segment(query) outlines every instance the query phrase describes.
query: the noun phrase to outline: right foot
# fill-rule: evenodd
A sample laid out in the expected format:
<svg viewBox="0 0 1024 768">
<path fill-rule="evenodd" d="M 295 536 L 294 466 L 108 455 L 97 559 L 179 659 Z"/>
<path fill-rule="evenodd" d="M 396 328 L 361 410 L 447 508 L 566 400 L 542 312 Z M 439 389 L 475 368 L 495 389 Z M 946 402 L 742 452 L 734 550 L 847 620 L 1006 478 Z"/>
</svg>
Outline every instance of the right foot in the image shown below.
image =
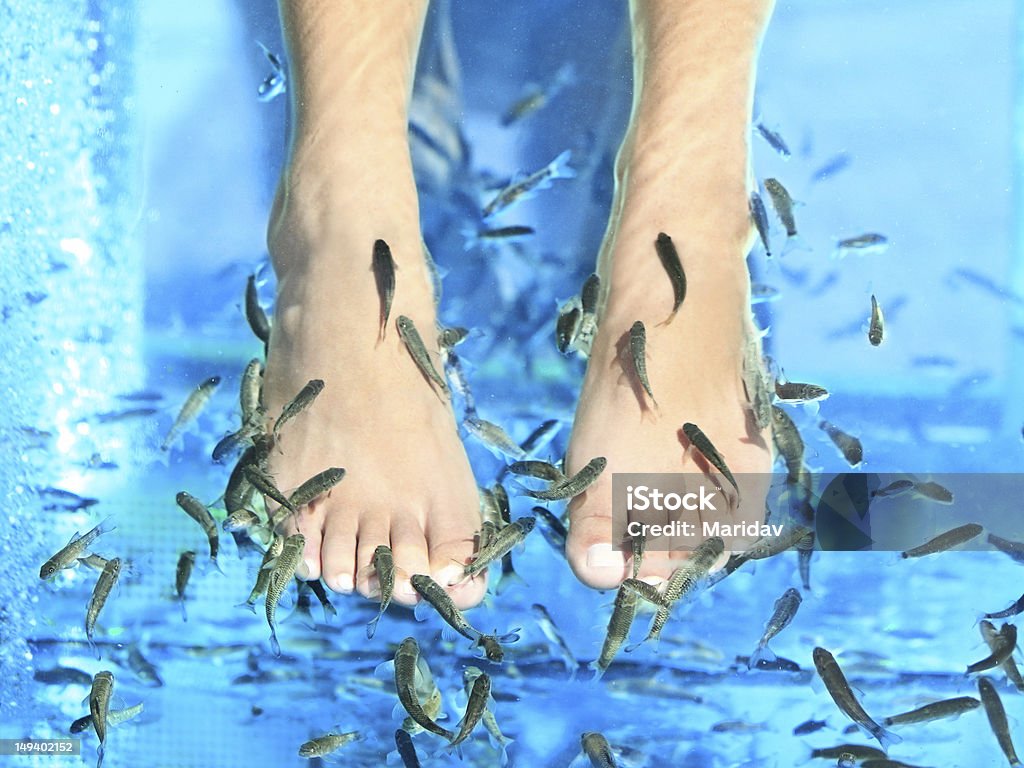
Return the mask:
<svg viewBox="0 0 1024 768">
<path fill-rule="evenodd" d="M 362 150 L 347 145 L 340 149 L 350 161 L 325 170 L 324 157 L 306 157 L 293 161 L 280 186 L 271 217 L 268 243 L 279 285 L 263 390 L 264 404 L 272 420 L 309 379 L 323 379 L 324 389 L 309 409 L 284 426 L 270 459 L 270 472 L 284 494 L 327 467 L 345 467 L 346 477 L 328 493 L 286 519 L 282 532 L 305 534 L 304 579 L 323 578 L 330 590 L 376 596 L 377 585 L 371 562 L 377 545 L 390 545 L 397 571 L 394 601 L 410 605 L 419 601 L 408 577 L 427 573 L 444 586 L 458 581 L 474 550 L 474 536 L 480 525 L 478 492 L 448 400 L 420 372 L 396 331 L 395 319 L 402 314 L 412 319 L 439 369 L 433 290 L 418 227 L 418 205 L 405 136 L 397 143 L 373 136 Z M 396 266 L 396 290 L 384 337 L 379 343 L 380 302 L 371 266 L 373 246 L 378 237 L 389 243 Z M 482 600 L 486 579 L 477 578 L 449 589 L 458 607 L 467 608 Z"/>
</svg>

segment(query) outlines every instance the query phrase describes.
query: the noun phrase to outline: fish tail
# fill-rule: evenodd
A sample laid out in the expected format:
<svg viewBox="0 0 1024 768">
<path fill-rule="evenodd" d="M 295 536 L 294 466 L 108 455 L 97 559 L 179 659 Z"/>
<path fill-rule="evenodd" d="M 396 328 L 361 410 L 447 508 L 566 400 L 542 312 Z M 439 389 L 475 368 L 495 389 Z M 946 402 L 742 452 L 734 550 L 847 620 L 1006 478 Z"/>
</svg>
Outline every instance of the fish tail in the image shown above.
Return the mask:
<svg viewBox="0 0 1024 768">
<path fill-rule="evenodd" d="M 497 595 L 501 595 L 504 591 L 513 586 L 527 587 L 527 583 L 520 575 L 514 571 L 503 572 L 494 591 Z"/>
<path fill-rule="evenodd" d="M 187 623 L 188 620 L 187 617 L 186 607 L 184 598 L 181 598 L 180 603 L 182 618 L 183 622 Z"/>
<path fill-rule="evenodd" d="M 902 738 L 896 734 L 877 725 L 877 730 L 872 734 L 877 738 L 884 752 L 888 752 L 891 746 L 898 744 L 902 742 Z"/>
<path fill-rule="evenodd" d="M 383 614 L 383 611 L 381 611 L 367 624 L 366 629 L 366 633 L 367 639 L 372 639 L 376 631 L 377 624 Z"/>
<path fill-rule="evenodd" d="M 566 149 L 553 160 L 550 165 L 552 179 L 559 178 L 575 178 L 577 174 L 568 164 L 571 157 L 571 150 Z"/>
<path fill-rule="evenodd" d="M 759 666 L 762 661 L 766 663 L 772 663 L 777 660 L 777 656 L 771 650 L 766 643 L 760 643 L 750 657 L 748 663 L 748 668 L 753 669 Z"/>
<path fill-rule="evenodd" d="M 518 642 L 520 639 L 521 628 L 517 628 L 506 633 L 496 638 L 499 644 L 510 644 Z"/>
<path fill-rule="evenodd" d="M 592 678 L 592 682 L 595 683 L 599 682 L 607 668 L 600 665 L 599 660 L 595 660 L 588 663 L 588 668 L 592 670 L 594 674 Z"/>
<path fill-rule="evenodd" d="M 256 616 L 256 607 L 254 602 L 245 601 L 245 602 L 237 604 L 235 607 L 242 608 L 246 608 L 251 611 Z"/>
<path fill-rule="evenodd" d="M 212 555 L 210 559 L 212 564 L 217 571 L 222 575 L 226 575 L 219 563 L 216 555 Z"/>
<path fill-rule="evenodd" d="M 276 627 L 271 626 L 271 633 L 270 637 L 271 647 L 275 657 L 281 657 L 281 649 L 280 644 L 276 635 Z"/>
<path fill-rule="evenodd" d="M 103 763 L 104 755 L 104 745 L 101 743 L 97 748 L 97 763 L 96 768 L 101 768 Z"/>
</svg>

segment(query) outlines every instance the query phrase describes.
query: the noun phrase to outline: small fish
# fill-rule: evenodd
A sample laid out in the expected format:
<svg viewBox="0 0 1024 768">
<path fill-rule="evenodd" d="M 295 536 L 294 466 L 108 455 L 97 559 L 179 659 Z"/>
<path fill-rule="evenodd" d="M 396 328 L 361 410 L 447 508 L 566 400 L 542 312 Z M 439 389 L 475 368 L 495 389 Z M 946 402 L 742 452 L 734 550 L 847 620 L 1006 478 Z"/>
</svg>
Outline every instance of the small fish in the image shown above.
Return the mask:
<svg viewBox="0 0 1024 768">
<path fill-rule="evenodd" d="M 973 539 L 980 535 L 984 530 L 981 525 L 974 523 L 969 523 L 947 531 L 917 547 L 909 549 L 901 553 L 901 557 L 905 559 L 925 556 L 948 550 Z"/>
<path fill-rule="evenodd" d="M 534 460 L 523 460 L 514 462 L 508 466 L 508 471 L 515 475 L 526 476 L 536 478 L 557 484 L 567 480 L 564 474 L 555 466 L 546 461 Z"/>
<path fill-rule="evenodd" d="M 471 390 L 459 356 L 449 350 L 445 355 L 445 372 L 451 379 L 451 388 L 464 400 L 464 416 L 474 415 L 476 411 L 475 399 Z"/>
<path fill-rule="evenodd" d="M 246 509 L 242 509 L 228 515 L 222 523 L 222 529 L 226 532 L 233 533 L 247 531 L 259 525 L 261 521 L 259 516 L 250 510 Z"/>
<path fill-rule="evenodd" d="M 882 488 L 872 492 L 872 498 L 877 497 L 882 498 L 899 495 L 908 491 L 914 486 L 914 482 L 906 479 L 900 479 L 892 482 Z"/>
<path fill-rule="evenodd" d="M 793 201 L 789 193 L 783 185 L 776 178 L 766 178 L 764 184 L 776 213 L 786 229 L 787 237 L 792 238 L 798 234 L 793 210 Z"/>
<path fill-rule="evenodd" d="M 98 617 L 117 581 L 121 570 L 121 559 L 113 558 L 107 562 L 99 576 L 95 585 L 87 608 L 85 620 L 85 631 L 89 644 L 95 648 L 92 638 Z M 97 658 L 101 658 L 97 647 Z"/>
<path fill-rule="evenodd" d="M 324 381 L 319 379 L 312 379 L 299 391 L 291 401 L 284 406 L 281 414 L 274 423 L 272 434 L 273 440 L 277 441 L 280 430 L 283 425 L 310 407 L 324 388 Z"/>
<path fill-rule="evenodd" d="M 870 717 L 862 707 L 851 689 L 841 669 L 832 654 L 824 648 L 816 647 L 812 654 L 817 672 L 833 700 L 841 712 L 879 741 L 882 749 L 887 751 L 890 745 L 899 743 L 903 740 L 898 736 L 887 731 Z"/>
<path fill-rule="evenodd" d="M 1024 611 L 1024 593 L 1008 608 L 998 612 L 984 614 L 984 619 L 998 619 L 1007 618 L 1018 615 Z"/>
<path fill-rule="evenodd" d="M 632 575 L 635 580 L 638 576 L 642 563 L 646 542 L 646 535 L 641 534 L 631 537 L 632 563 Z"/>
<path fill-rule="evenodd" d="M 297 511 L 295 507 L 285 495 L 279 490 L 271 477 L 267 474 L 256 464 L 250 464 L 243 467 L 243 473 L 247 481 L 260 492 L 293 513 Z"/>
<path fill-rule="evenodd" d="M 812 532 L 808 527 L 797 525 L 786 526 L 782 535 L 765 537 L 758 540 L 747 550 L 741 553 L 731 555 L 726 565 L 722 570 L 727 575 L 732 573 L 747 562 L 770 558 L 778 555 L 792 548 L 808 534 Z"/>
<path fill-rule="evenodd" d="M 1017 639 L 1017 629 L 1015 625 L 1007 623 L 991 637 L 989 643 L 991 652 L 989 656 L 968 666 L 965 674 L 969 675 L 989 670 L 1001 666 L 1012 654 L 1016 647 Z M 983 632 L 985 639 L 989 640 L 988 636 Z"/>
<path fill-rule="evenodd" d="M 108 725 L 116 726 L 141 714 L 144 708 L 144 703 L 140 703 L 132 706 L 116 710 L 108 710 L 106 721 Z M 69 729 L 70 734 L 76 734 L 84 731 L 93 726 L 93 721 L 91 713 L 79 718 L 72 723 Z"/>
<path fill-rule="evenodd" d="M 990 621 L 982 620 L 979 624 L 979 629 L 984 640 L 992 652 L 996 651 L 1004 641 L 1001 634 Z M 1001 667 L 1010 681 L 1018 691 L 1024 691 L 1024 680 L 1011 653 L 1002 663 Z"/>
<path fill-rule="evenodd" d="M 801 605 L 802 597 L 796 589 L 790 587 L 775 603 L 773 613 L 766 625 L 762 636 L 755 651 L 751 654 L 748 664 L 749 669 L 756 667 L 761 660 L 774 661 L 776 657 L 771 651 L 768 645 L 770 641 L 791 623 Z"/>
<path fill-rule="evenodd" d="M 686 297 L 687 283 L 684 271 L 676 248 L 671 237 L 663 232 L 659 232 L 655 242 L 655 249 L 664 269 L 668 274 L 672 285 L 674 298 L 672 311 L 666 320 L 660 324 L 671 323 Z"/>
<path fill-rule="evenodd" d="M 56 575 L 59 571 L 72 566 L 81 555 L 85 552 L 97 537 L 114 529 L 109 517 L 83 535 L 76 532 L 68 543 L 41 566 L 39 576 L 43 580 L 49 579 Z"/>
<path fill-rule="evenodd" d="M 953 718 L 979 707 L 981 703 L 978 699 L 968 696 L 964 696 L 951 699 L 934 702 L 904 713 L 884 718 L 882 724 L 887 726 L 913 724 L 948 718 Z"/>
<path fill-rule="evenodd" d="M 574 679 L 579 666 L 575 655 L 567 643 L 562 633 L 554 622 L 546 608 L 540 604 L 536 603 L 531 606 L 531 611 L 539 628 L 552 647 L 556 649 L 562 661 L 570 675 L 570 679 Z"/>
<path fill-rule="evenodd" d="M 92 724 L 100 743 L 97 750 L 98 754 L 97 768 L 101 768 L 103 762 L 109 710 L 114 683 L 114 677 L 110 671 L 100 671 L 94 676 L 89 696 L 89 707 Z"/>
<path fill-rule="evenodd" d="M 871 311 L 868 334 L 868 338 L 871 345 L 877 347 L 882 343 L 884 334 L 884 318 L 882 310 L 875 297 L 872 293 L 871 298 Z"/>
<path fill-rule="evenodd" d="M 185 591 L 194 567 L 196 555 L 195 551 L 186 551 L 181 553 L 176 567 L 175 582 L 175 591 L 181 607 L 183 621 L 187 623 L 187 618 L 185 606 Z"/>
<path fill-rule="evenodd" d="M 208 539 L 209 548 L 211 560 L 216 567 L 219 548 L 219 534 L 216 522 L 207 507 L 196 498 L 185 491 L 181 491 L 176 496 L 176 504 L 201 526 Z"/>
<path fill-rule="evenodd" d="M 749 200 L 749 208 L 751 217 L 754 223 L 766 253 L 766 257 L 770 259 L 772 257 L 769 239 L 769 223 L 766 210 L 763 201 L 756 190 L 751 192 Z"/>
<path fill-rule="evenodd" d="M 542 523 L 540 527 L 541 532 L 545 539 L 555 551 L 564 554 L 568 532 L 563 522 L 549 510 L 543 507 L 535 506 L 532 511 L 537 520 Z"/>
<path fill-rule="evenodd" d="M 263 568 L 272 568 L 267 582 L 265 607 L 267 621 L 271 631 L 271 645 L 275 656 L 281 656 L 281 650 L 276 634 L 276 625 L 275 620 L 277 606 L 284 591 L 293 578 L 301 560 L 305 544 L 305 537 L 298 533 L 288 537 L 285 541 L 280 555 L 272 561 L 273 565 L 269 563 Z"/>
<path fill-rule="evenodd" d="M 396 321 L 397 330 L 417 366 L 426 378 L 437 385 L 444 394 L 448 395 L 448 386 L 444 379 L 437 371 L 412 320 L 401 314 Z"/>
<path fill-rule="evenodd" d="M 888 239 L 883 235 L 875 233 L 866 233 L 859 235 L 842 239 L 837 242 L 835 256 L 841 258 L 853 252 L 865 255 L 879 255 L 887 250 L 889 243 Z"/>
<path fill-rule="evenodd" d="M 827 721 L 823 720 L 814 720 L 812 719 L 800 724 L 793 729 L 793 735 L 807 735 L 819 731 L 827 726 Z"/>
<path fill-rule="evenodd" d="M 415 638 L 408 637 L 401 643 L 394 659 L 394 676 L 397 693 L 400 702 L 407 712 L 419 726 L 450 741 L 455 738 L 455 734 L 439 725 L 425 713 L 417 695 L 416 678 L 420 650 Z"/>
<path fill-rule="evenodd" d="M 597 732 L 583 732 L 581 736 L 581 746 L 584 753 L 589 760 L 592 768 L 617 768 L 615 757 L 610 745 L 605 736 Z"/>
<path fill-rule="evenodd" d="M 263 556 L 260 568 L 257 572 L 256 581 L 246 601 L 240 605 L 249 608 L 255 615 L 255 602 L 266 593 L 272 571 L 270 564 L 279 557 L 283 549 L 285 537 L 274 535 Z"/>
<path fill-rule="evenodd" d="M 483 638 L 490 637 L 471 626 L 462 613 L 457 608 L 445 589 L 429 576 L 421 574 L 416 574 L 411 577 L 412 586 L 423 599 L 433 607 L 445 622 L 461 635 L 472 641 L 476 645 L 480 645 Z M 500 642 L 513 642 L 518 639 L 518 633 L 511 632 L 494 639 Z"/>
<path fill-rule="evenodd" d="M 989 533 L 987 539 L 988 543 L 1000 551 L 1009 556 L 1016 562 L 1024 564 L 1024 543 L 1019 542 L 1006 539 L 995 534 Z"/>
<path fill-rule="evenodd" d="M 552 182 L 557 179 L 566 179 L 575 177 L 575 171 L 568 165 L 571 155 L 570 150 L 565 150 L 546 166 L 537 171 L 520 181 L 512 183 L 500 191 L 483 209 L 481 216 L 485 219 L 518 201 L 527 199 L 540 190 L 550 187 Z"/>
<path fill-rule="evenodd" d="M 243 430 L 257 431 L 262 429 L 265 415 L 262 405 L 262 387 L 263 367 L 261 361 L 257 358 L 253 358 L 247 363 L 241 378 L 239 394 L 239 400 L 243 425 Z"/>
<path fill-rule="evenodd" d="M 58 666 L 47 669 L 34 669 L 33 674 L 33 679 L 44 684 L 66 686 L 70 685 L 91 686 L 92 676 L 80 669 L 69 667 Z"/>
<path fill-rule="evenodd" d="M 87 509 L 99 503 L 98 499 L 81 496 L 67 490 L 51 487 L 37 487 L 37 492 L 41 500 L 46 500 L 42 508 L 45 511 L 78 511 Z"/>
<path fill-rule="evenodd" d="M 591 460 L 573 476 L 563 482 L 543 491 L 539 491 L 528 489 L 523 490 L 526 495 L 539 500 L 554 501 L 572 498 L 584 492 L 597 479 L 607 466 L 607 459 L 603 457 L 596 457 Z"/>
<path fill-rule="evenodd" d="M 986 291 L 995 297 L 1018 306 L 1024 306 L 1024 297 L 1008 289 L 1001 283 L 988 276 L 966 268 L 959 268 L 952 273 L 953 276 L 970 283 Z"/>
<path fill-rule="evenodd" d="M 409 733 L 405 730 L 400 728 L 395 731 L 394 737 L 398 754 L 405 768 L 420 768 L 421 764 L 411 737 Z"/>
<path fill-rule="evenodd" d="M 827 160 L 812 174 L 811 181 L 815 183 L 826 180 L 837 174 L 849 166 L 852 161 L 851 156 L 843 150 Z"/>
<path fill-rule="evenodd" d="M 465 340 L 469 336 L 470 332 L 468 328 L 457 326 L 455 327 L 446 327 L 442 329 L 438 335 L 438 346 L 444 350 L 450 351 Z"/>
<path fill-rule="evenodd" d="M 758 132 L 765 141 L 780 155 L 784 158 L 789 158 L 791 155 L 791 151 L 786 143 L 780 134 L 768 128 L 762 123 L 758 122 L 755 127 Z"/>
<path fill-rule="evenodd" d="M 1016 754 L 1009 731 L 1009 727 L 1005 711 L 998 693 L 989 679 L 981 676 L 978 681 L 980 697 L 992 730 L 1010 766 L 1020 766 L 1021 762 Z"/>
<path fill-rule="evenodd" d="M 518 225 L 507 226 L 489 229 L 481 229 L 476 232 L 476 237 L 480 239 L 489 239 L 493 240 L 508 239 L 532 235 L 536 232 L 533 227 Z"/>
<path fill-rule="evenodd" d="M 777 382 L 775 384 L 775 394 L 780 401 L 797 404 L 813 402 L 829 398 L 829 392 L 824 388 L 814 384 L 794 382 Z"/>
<path fill-rule="evenodd" d="M 927 481 L 923 482 L 918 482 L 913 484 L 913 490 L 914 494 L 929 500 L 944 504 L 952 504 L 954 499 L 952 492 L 941 485 L 933 481 Z"/>
<path fill-rule="evenodd" d="M 468 433 L 477 439 L 496 455 L 501 456 L 507 456 L 515 460 L 523 460 L 527 458 L 525 453 L 519 445 L 508 434 L 501 426 L 475 416 L 471 416 L 464 419 L 463 423 Z"/>
<path fill-rule="evenodd" d="M 597 273 L 592 273 L 585 281 L 581 289 L 580 300 L 581 309 L 584 315 L 596 315 L 600 296 L 601 278 Z"/>
<path fill-rule="evenodd" d="M 286 76 L 280 59 L 264 45 L 257 41 L 258 45 L 272 67 L 272 72 L 262 82 L 258 88 L 257 93 L 258 100 L 265 103 L 270 101 L 286 91 Z"/>
<path fill-rule="evenodd" d="M 623 644 L 627 640 L 636 612 L 638 597 L 635 592 L 620 585 L 616 595 L 614 606 L 608 625 L 606 634 L 599 657 L 594 661 L 590 662 L 589 667 L 595 672 L 594 681 L 598 680 L 609 667 Z"/>
<path fill-rule="evenodd" d="M 145 657 L 137 645 L 132 644 L 128 647 L 126 656 L 122 659 L 116 658 L 117 663 L 127 667 L 138 681 L 148 687 L 163 687 L 163 682 L 156 667 Z"/>
<path fill-rule="evenodd" d="M 345 477 L 346 469 L 338 467 L 332 467 L 320 472 L 304 482 L 289 496 L 288 501 L 293 508 L 297 509 L 308 504 L 322 495 L 327 493 Z"/>
<path fill-rule="evenodd" d="M 466 711 L 458 734 L 449 743 L 449 748 L 455 747 L 467 739 L 480 721 L 486 709 L 491 687 L 491 678 L 485 673 L 481 672 L 473 682 L 471 690 L 469 694 Z"/>
<path fill-rule="evenodd" d="M 161 451 L 167 451 L 188 424 L 195 419 L 208 402 L 219 385 L 221 380 L 221 376 L 212 376 L 203 381 L 187 398 L 170 430 L 161 445 Z"/>
<path fill-rule="evenodd" d="M 509 107 L 501 118 L 501 126 L 507 127 L 521 120 L 539 110 L 549 103 L 561 90 L 575 82 L 575 67 L 571 61 L 560 67 L 549 85 L 543 88 L 535 87 Z"/>
<path fill-rule="evenodd" d="M 380 591 L 380 606 L 378 614 L 368 623 L 366 629 L 367 639 L 372 639 L 375 633 L 377 624 L 388 608 L 392 599 L 395 580 L 395 570 L 392 550 L 386 545 L 378 545 L 374 551 L 372 563 L 378 580 Z"/>
<path fill-rule="evenodd" d="M 834 444 L 842 454 L 844 458 L 851 467 L 856 468 L 863 460 L 863 449 L 860 440 L 856 437 L 848 434 L 826 420 L 821 420 L 818 427 L 826 432 Z"/>
<path fill-rule="evenodd" d="M 737 482 L 723 459 L 710 440 L 698 426 L 688 422 L 683 425 L 682 430 L 692 446 L 727 479 L 734 488 L 739 493 Z"/>
<path fill-rule="evenodd" d="M 757 429 L 762 430 L 770 426 L 772 421 L 771 402 L 771 378 L 766 368 L 765 361 L 762 354 L 759 335 L 755 334 L 748 338 L 745 349 L 743 363 L 743 377 L 742 381 L 746 397 L 751 409 Z"/>
<path fill-rule="evenodd" d="M 271 330 L 269 319 L 260 305 L 255 275 L 250 275 L 247 280 L 244 305 L 246 318 L 250 328 L 255 336 L 266 345 L 269 345 Z"/>
<path fill-rule="evenodd" d="M 378 238 L 374 243 L 371 268 L 374 274 L 380 302 L 380 315 L 379 340 L 384 339 L 392 305 L 395 289 L 395 265 L 390 248 L 384 240 Z"/>
<path fill-rule="evenodd" d="M 631 326 L 629 334 L 629 344 L 634 370 L 644 390 L 651 399 L 656 404 L 647 375 L 646 362 L 646 330 L 642 321 L 638 320 Z"/>
<path fill-rule="evenodd" d="M 661 603 L 652 622 L 647 635 L 641 644 L 652 640 L 656 642 L 671 616 L 671 610 L 678 601 L 695 593 L 696 589 L 707 577 L 711 568 L 724 551 L 724 541 L 718 537 L 711 537 L 704 541 L 694 549 L 689 559 L 673 571 L 666 583 L 661 596 Z"/>
<path fill-rule="evenodd" d="M 582 318 L 582 310 L 580 306 L 578 297 L 574 297 L 559 309 L 558 317 L 556 323 L 556 346 L 559 352 L 565 355 L 573 350 L 578 336 Z"/>
<path fill-rule="evenodd" d="M 491 564 L 509 552 L 516 546 L 523 542 L 535 525 L 535 517 L 523 517 L 505 526 L 494 535 L 493 540 L 477 552 L 473 562 L 464 566 L 464 578 L 471 578 L 483 571 Z"/>
<path fill-rule="evenodd" d="M 319 758 L 332 754 L 347 744 L 363 738 L 358 731 L 344 733 L 328 733 L 305 742 L 299 747 L 298 756 L 305 758 Z"/>
<path fill-rule="evenodd" d="M 502 733 L 493 712 L 488 704 L 485 704 L 481 719 L 484 726 L 496 746 L 502 749 L 503 753 L 501 763 L 505 764 L 504 751 L 511 740 Z M 472 696 L 472 691 L 476 681 L 484 672 L 475 666 L 468 666 L 463 673 L 463 685 L 468 698 Z"/>
</svg>

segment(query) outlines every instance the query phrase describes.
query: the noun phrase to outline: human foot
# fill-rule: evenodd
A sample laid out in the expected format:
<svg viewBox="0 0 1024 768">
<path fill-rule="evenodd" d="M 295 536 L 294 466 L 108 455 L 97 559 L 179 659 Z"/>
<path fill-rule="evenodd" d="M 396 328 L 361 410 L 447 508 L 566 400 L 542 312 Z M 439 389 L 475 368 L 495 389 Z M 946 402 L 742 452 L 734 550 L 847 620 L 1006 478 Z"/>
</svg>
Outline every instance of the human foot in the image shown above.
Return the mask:
<svg viewBox="0 0 1024 768">
<path fill-rule="evenodd" d="M 394 600 L 408 605 L 418 602 L 409 577 L 421 572 L 446 585 L 461 580 L 462 566 L 473 553 L 473 537 L 480 524 L 477 490 L 447 399 L 425 379 L 399 336 L 395 320 L 402 314 L 413 320 L 438 368 L 432 284 L 417 226 L 418 210 L 407 148 L 382 146 L 377 139 L 351 173 L 320 183 L 316 162 L 293 166 L 308 171 L 285 176 L 272 216 L 269 245 L 278 279 L 278 294 L 264 386 L 264 404 L 271 419 L 312 378 L 324 379 L 325 387 L 309 409 L 285 425 L 270 458 L 270 472 L 284 493 L 329 466 L 345 467 L 345 479 L 329 492 L 285 519 L 284 532 L 305 534 L 305 578 L 322 577 L 331 590 L 373 596 L 378 586 L 371 564 L 377 545 L 390 545 L 397 571 Z M 376 239 L 388 242 L 396 266 L 394 299 L 383 340 L 379 340 L 381 306 L 371 262 Z M 478 578 L 450 588 L 454 601 L 463 609 L 481 600 L 486 580 Z"/>
<path fill-rule="evenodd" d="M 721 454 L 733 474 L 746 476 L 740 503 L 723 522 L 760 519 L 772 462 L 769 434 L 754 426 L 743 385 L 743 355 L 755 332 L 750 321 L 749 280 L 744 258 L 755 237 L 748 210 L 749 170 L 749 125 L 756 54 L 771 8 L 770 0 L 747 0 L 727 9 L 712 0 L 688 0 L 675 4 L 633 4 L 636 83 L 639 91 L 629 129 L 616 163 L 616 194 L 598 265 L 604 296 L 567 456 L 567 472 L 575 472 L 595 455 L 608 458 L 607 469 L 593 486 L 571 504 L 567 557 L 576 575 L 590 587 L 612 588 L 630 575 L 629 553 L 613 550 L 612 473 L 701 473 L 711 468 L 682 432 L 684 423 L 696 423 Z M 659 232 L 670 235 L 681 258 L 687 282 L 686 297 L 677 314 L 667 323 L 675 301 L 672 283 L 654 248 Z M 656 405 L 638 384 L 629 353 L 629 331 L 637 319 L 645 323 L 647 375 Z M 640 578 L 665 579 L 688 552 L 647 552 Z"/>
</svg>

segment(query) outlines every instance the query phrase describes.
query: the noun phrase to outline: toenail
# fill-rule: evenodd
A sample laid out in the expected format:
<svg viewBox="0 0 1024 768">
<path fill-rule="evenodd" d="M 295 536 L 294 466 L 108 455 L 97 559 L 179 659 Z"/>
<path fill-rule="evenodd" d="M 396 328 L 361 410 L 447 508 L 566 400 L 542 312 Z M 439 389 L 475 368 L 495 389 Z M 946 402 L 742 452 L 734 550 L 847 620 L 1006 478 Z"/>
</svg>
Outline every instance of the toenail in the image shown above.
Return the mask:
<svg viewBox="0 0 1024 768">
<path fill-rule="evenodd" d="M 395 593 L 402 596 L 409 597 L 414 597 L 418 595 L 418 593 L 412 585 L 410 581 L 398 581 L 395 586 Z"/>
<path fill-rule="evenodd" d="M 587 565 L 591 567 L 621 567 L 624 561 L 621 552 L 615 552 L 610 543 L 600 543 L 592 546 L 588 549 L 587 556 Z"/>
<path fill-rule="evenodd" d="M 640 578 L 642 582 L 655 586 L 659 586 L 666 580 L 661 577 L 650 576 Z"/>
<path fill-rule="evenodd" d="M 308 580 L 309 576 L 312 571 L 312 565 L 307 561 L 300 561 L 296 569 L 295 576 L 301 580 Z"/>
<path fill-rule="evenodd" d="M 335 586 L 335 591 L 342 593 L 351 593 L 354 588 L 354 583 L 353 576 L 348 573 L 341 573 L 336 575 L 334 580 Z"/>
<path fill-rule="evenodd" d="M 441 569 L 434 578 L 443 587 L 448 588 L 456 585 L 462 578 L 464 569 L 461 566 L 451 565 Z"/>
</svg>

